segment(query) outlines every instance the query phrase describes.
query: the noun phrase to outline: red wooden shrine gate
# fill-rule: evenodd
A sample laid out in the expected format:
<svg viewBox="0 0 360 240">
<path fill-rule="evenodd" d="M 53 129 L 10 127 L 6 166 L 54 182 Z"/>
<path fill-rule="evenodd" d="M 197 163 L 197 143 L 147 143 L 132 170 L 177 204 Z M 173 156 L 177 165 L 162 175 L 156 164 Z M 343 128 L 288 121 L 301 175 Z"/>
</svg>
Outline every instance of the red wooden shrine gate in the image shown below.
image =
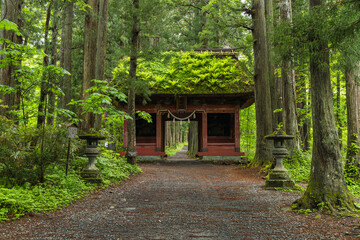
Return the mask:
<svg viewBox="0 0 360 240">
<path fill-rule="evenodd" d="M 238 157 L 244 156 L 244 152 L 240 152 L 240 135 L 239 110 L 250 106 L 254 101 L 254 96 L 252 92 L 251 93 L 231 94 L 198 94 L 177 96 L 166 94 L 155 94 L 151 96 L 151 102 L 146 105 L 140 104 L 141 99 L 137 99 L 136 109 L 150 113 L 154 122 L 148 123 L 144 120 L 137 120 L 136 125 L 137 136 L 136 137 L 136 149 L 139 156 L 154 156 L 165 157 L 165 122 L 174 120 L 171 115 L 181 118 L 186 118 L 192 114 L 191 121 L 198 121 L 198 156 L 206 158 L 228 156 Z M 127 148 L 127 124 L 125 120 L 124 129 L 124 147 Z"/>
</svg>

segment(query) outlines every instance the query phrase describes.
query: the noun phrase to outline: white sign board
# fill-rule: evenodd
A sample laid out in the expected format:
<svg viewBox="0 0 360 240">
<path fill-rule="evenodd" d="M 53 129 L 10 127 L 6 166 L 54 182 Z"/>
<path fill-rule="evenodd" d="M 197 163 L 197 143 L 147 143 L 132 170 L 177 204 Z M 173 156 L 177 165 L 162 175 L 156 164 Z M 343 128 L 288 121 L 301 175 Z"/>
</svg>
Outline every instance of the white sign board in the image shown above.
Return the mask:
<svg viewBox="0 0 360 240">
<path fill-rule="evenodd" d="M 77 132 L 78 128 L 74 127 L 69 127 L 68 130 L 68 138 L 76 138 L 77 134 Z"/>
</svg>

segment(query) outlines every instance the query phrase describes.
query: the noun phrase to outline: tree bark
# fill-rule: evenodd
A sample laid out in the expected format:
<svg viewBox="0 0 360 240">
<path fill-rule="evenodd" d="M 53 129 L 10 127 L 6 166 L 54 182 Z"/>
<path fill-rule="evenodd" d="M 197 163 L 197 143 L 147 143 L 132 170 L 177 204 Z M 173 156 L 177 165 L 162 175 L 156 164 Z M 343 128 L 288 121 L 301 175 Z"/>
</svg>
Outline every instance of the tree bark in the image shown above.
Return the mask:
<svg viewBox="0 0 360 240">
<path fill-rule="evenodd" d="M 318 209 L 322 207 L 326 207 L 331 211 L 335 213 L 338 208 L 345 208 L 349 210 L 355 210 L 354 199 L 348 191 L 344 175 L 343 167 L 339 144 L 338 135 L 335 123 L 330 76 L 328 44 L 327 39 L 316 31 L 321 25 L 323 20 L 321 17 L 321 8 L 323 5 L 323 0 L 310 0 L 310 11 L 311 21 L 309 25 L 310 29 L 310 41 L 314 43 L 310 49 L 311 96 L 312 104 L 313 130 L 313 147 L 311 169 L 310 177 L 308 186 L 302 197 L 296 202 L 298 207 L 304 209 Z"/>
<path fill-rule="evenodd" d="M 72 46 L 73 24 L 73 2 L 67 2 L 65 8 L 62 21 L 62 28 L 61 47 L 60 66 L 71 74 L 72 72 Z M 71 100 L 72 76 L 70 75 L 65 75 L 60 81 L 60 87 L 65 95 L 59 95 L 58 104 L 59 108 L 62 108 L 70 110 L 68 104 Z"/>
<path fill-rule="evenodd" d="M 341 98 L 340 100 L 341 92 L 341 81 L 340 74 L 338 71 L 337 75 L 336 92 L 336 117 L 336 121 L 338 128 L 338 133 L 340 141 L 340 149 L 342 149 L 342 145 L 343 127 L 343 123 L 340 116 L 341 116 Z"/>
<path fill-rule="evenodd" d="M 170 121 L 166 121 L 166 143 L 165 145 L 170 148 L 171 146 L 171 124 L 170 126 L 171 122 Z"/>
<path fill-rule="evenodd" d="M 52 22 L 52 27 L 51 29 L 52 33 L 52 37 L 50 47 L 50 65 L 57 66 L 58 57 L 57 53 L 58 39 L 58 31 L 59 17 L 58 4 L 55 4 Z M 49 87 L 48 94 L 48 111 L 49 115 L 47 118 L 47 124 L 49 125 L 53 125 L 54 123 L 55 101 L 55 93 L 53 89 L 57 86 L 59 85 L 57 81 L 57 78 L 51 74 L 49 77 Z"/>
<path fill-rule="evenodd" d="M 85 91 L 93 86 L 93 82 L 91 81 L 95 79 L 95 73 L 96 65 L 95 67 L 97 36 L 97 24 L 98 4 L 98 0 L 88 0 L 87 4 L 91 7 L 87 9 L 87 13 L 85 18 L 84 35 L 84 52 L 83 71 L 83 75 L 81 93 L 81 100 L 85 100 L 89 97 L 90 93 Z M 79 115 L 81 120 L 80 127 L 85 132 L 94 127 L 94 114 L 88 113 L 82 114 L 83 109 L 80 107 L 79 111 Z"/>
<path fill-rule="evenodd" d="M 297 100 L 298 102 L 297 107 L 302 110 L 298 117 L 298 123 L 301 123 L 301 126 L 299 126 L 299 131 L 300 137 L 302 144 L 302 150 L 307 152 L 310 148 L 310 122 L 306 115 L 308 114 L 308 102 L 307 104 L 308 98 L 307 100 L 308 94 L 307 85 L 304 77 L 298 77 L 297 80 L 299 83 L 297 90 Z M 300 75 L 299 74 L 299 73 L 295 75 L 296 76 Z"/>
<path fill-rule="evenodd" d="M 284 120 L 285 131 L 287 134 L 295 136 L 295 138 L 286 142 L 287 148 L 291 157 L 294 152 L 299 150 L 299 146 L 298 141 L 296 136 L 297 134 L 298 128 L 296 110 L 296 100 L 295 81 L 293 69 L 292 56 L 290 55 L 286 55 L 282 57 L 281 70 L 282 79 L 283 87 L 283 112 L 285 117 Z M 286 23 L 290 25 L 292 24 L 292 13 L 291 0 L 280 0 L 280 13 L 281 21 Z"/>
<path fill-rule="evenodd" d="M 278 105 L 278 101 L 281 97 L 281 86 L 277 86 L 276 84 L 275 71 L 275 67 L 271 59 L 274 58 L 275 52 L 274 54 L 273 46 L 270 40 L 273 34 L 274 19 L 273 0 L 265 0 L 265 9 L 266 29 L 266 33 L 268 41 L 267 45 L 268 57 L 269 58 L 268 65 L 268 78 L 270 90 L 271 106 L 271 110 L 273 118 L 272 123 L 272 129 L 276 129 L 280 121 L 276 114 L 273 114 L 275 110 L 281 108 L 281 105 Z"/>
<path fill-rule="evenodd" d="M 47 107 L 47 100 L 48 92 L 49 84 L 48 86 L 49 76 L 50 78 L 49 74 L 46 69 L 44 72 L 43 71 L 42 79 L 40 89 L 40 95 L 38 108 L 37 127 L 39 128 L 45 124 L 46 115 Z M 48 6 L 46 16 L 44 35 L 44 51 L 45 55 L 43 59 L 43 65 L 45 69 L 49 66 L 49 38 L 48 40 L 49 30 L 50 20 L 53 1 L 51 1 Z"/>
<path fill-rule="evenodd" d="M 355 70 L 351 68 L 351 64 L 347 64 L 347 67 L 345 71 L 346 85 L 346 93 L 347 115 L 347 126 L 348 130 L 347 143 L 347 155 L 346 168 L 349 169 L 351 165 L 358 167 L 360 167 L 360 156 L 359 149 L 360 145 L 359 140 L 359 130 L 358 125 L 359 119 L 359 115 L 358 108 L 359 110 L 358 94 L 357 87 L 355 79 Z"/>
<path fill-rule="evenodd" d="M 135 112 L 135 104 L 136 82 L 137 61 L 138 55 L 138 50 L 140 27 L 139 10 L 140 6 L 139 4 L 139 0 L 133 0 L 133 10 L 132 25 L 131 48 L 130 60 L 129 79 L 128 102 L 128 114 L 130 115 L 131 119 L 128 120 L 128 146 L 127 159 L 128 163 L 132 164 L 136 164 L 136 135 Z"/>
<path fill-rule="evenodd" d="M 1 105 L 5 105 L 9 106 L 6 108 L 0 107 L 0 114 L 7 117 L 11 118 L 11 116 L 5 112 L 9 110 L 15 110 L 19 109 L 20 101 L 20 85 L 16 78 L 15 71 L 18 67 L 17 64 L 8 64 L 10 65 L 0 68 L 0 84 L 14 88 L 16 91 L 12 93 L 4 95 L 0 95 Z M 9 1 L 1 0 L 1 19 L 6 19 L 15 23 L 20 29 L 22 24 L 21 21 L 21 14 L 22 10 L 23 0 L 17 0 Z M 11 31 L 7 30 L 0 30 L 0 38 L 7 39 L 11 42 L 18 44 L 22 44 L 22 37 Z M 20 64 L 18 57 L 14 55 L 9 57 L 15 62 L 19 62 L 17 63 Z M 8 46 L 7 42 L 0 46 L 0 50 L 6 49 Z M 2 55 L 4 56 L 0 56 L 1 60 L 9 56 Z"/>
<path fill-rule="evenodd" d="M 256 149 L 255 156 L 251 163 L 254 165 L 262 165 L 271 161 L 272 161 L 272 146 L 271 141 L 266 141 L 264 137 L 272 132 L 272 121 L 271 102 L 269 82 L 268 75 L 269 77 L 268 62 L 268 54 L 266 30 L 265 12 L 264 5 L 264 0 L 253 0 L 253 5 L 255 10 L 253 16 L 253 23 L 254 29 L 252 33 L 253 34 L 254 62 L 255 98 L 256 106 L 255 104 L 256 112 Z"/>
<path fill-rule="evenodd" d="M 108 13 L 108 9 L 109 1 L 107 0 L 100 0 L 99 11 L 99 18 L 97 34 L 97 45 L 96 60 L 95 79 L 100 80 L 104 80 L 105 78 L 105 67 L 106 57 L 107 29 Z M 95 114 L 95 121 L 94 126 L 97 131 L 101 128 L 101 123 L 102 115 L 97 114 L 96 116 Z"/>
<path fill-rule="evenodd" d="M 172 123 L 173 133 L 173 137 L 172 135 L 173 141 L 173 147 L 176 148 L 177 144 L 177 134 L 176 121 L 173 121 Z"/>
<path fill-rule="evenodd" d="M 190 156 L 195 156 L 198 152 L 198 122 L 196 121 L 191 121 L 189 126 L 188 137 L 188 151 Z"/>
</svg>

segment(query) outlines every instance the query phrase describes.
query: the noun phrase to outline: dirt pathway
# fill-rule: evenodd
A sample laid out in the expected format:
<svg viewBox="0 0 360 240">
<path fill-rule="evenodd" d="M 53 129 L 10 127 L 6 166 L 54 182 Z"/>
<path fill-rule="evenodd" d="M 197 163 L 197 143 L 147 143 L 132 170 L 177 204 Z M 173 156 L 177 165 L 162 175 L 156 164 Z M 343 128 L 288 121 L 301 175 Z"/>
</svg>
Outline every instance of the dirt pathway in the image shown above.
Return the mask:
<svg viewBox="0 0 360 240">
<path fill-rule="evenodd" d="M 75 203 L 70 207 L 53 213 L 25 217 L 19 220 L 0 225 L 0 239 L 356 239 L 353 226 L 360 226 L 359 219 L 348 218 L 340 219 L 324 216 L 317 220 L 314 216 L 298 215 L 293 213 L 289 210 L 290 204 L 300 196 L 296 193 L 268 191 L 262 189 L 263 181 L 254 169 L 247 169 L 237 166 L 223 166 L 206 164 L 192 165 L 154 165 L 146 164 L 141 166 L 144 172 L 119 186 L 107 189 Z M 347 236 L 345 232 L 352 234 Z"/>
<path fill-rule="evenodd" d="M 175 154 L 171 156 L 166 157 L 166 160 L 173 161 L 192 161 L 196 160 L 195 158 L 191 158 L 187 155 L 188 147 L 186 144 L 184 147 Z"/>
</svg>

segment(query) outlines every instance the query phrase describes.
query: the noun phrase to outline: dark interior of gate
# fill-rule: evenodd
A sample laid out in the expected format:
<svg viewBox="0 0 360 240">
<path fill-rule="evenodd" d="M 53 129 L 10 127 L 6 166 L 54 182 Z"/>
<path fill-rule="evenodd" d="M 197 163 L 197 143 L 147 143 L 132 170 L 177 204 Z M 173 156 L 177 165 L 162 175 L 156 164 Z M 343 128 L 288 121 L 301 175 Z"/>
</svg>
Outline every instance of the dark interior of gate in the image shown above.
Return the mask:
<svg viewBox="0 0 360 240">
<path fill-rule="evenodd" d="M 165 157 L 165 146 L 164 142 L 165 136 L 165 121 L 197 121 L 198 142 L 193 144 L 198 144 L 197 149 L 198 149 L 197 156 L 204 159 L 228 159 L 233 158 L 238 159 L 246 154 L 241 151 L 240 140 L 240 128 L 239 115 L 240 109 L 250 106 L 254 101 L 253 93 L 242 93 L 240 94 L 199 94 L 177 96 L 170 94 L 156 94 L 151 96 L 151 101 L 145 105 L 141 105 L 142 99 L 137 99 L 136 110 L 146 111 L 151 114 L 153 122 L 149 123 L 142 119 L 136 120 L 136 140 L 137 150 L 139 158 L 148 156 L 161 158 Z M 127 129 L 125 128 L 124 134 L 127 135 Z"/>
</svg>

